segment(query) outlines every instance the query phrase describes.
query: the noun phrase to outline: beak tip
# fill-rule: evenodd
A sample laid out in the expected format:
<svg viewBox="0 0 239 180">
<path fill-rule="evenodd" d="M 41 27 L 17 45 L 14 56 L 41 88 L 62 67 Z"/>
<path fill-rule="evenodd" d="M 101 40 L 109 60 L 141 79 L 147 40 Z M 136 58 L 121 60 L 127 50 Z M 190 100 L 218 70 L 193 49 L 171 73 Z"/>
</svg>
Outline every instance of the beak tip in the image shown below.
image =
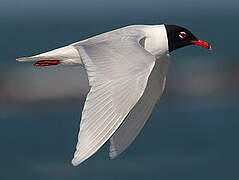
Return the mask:
<svg viewBox="0 0 239 180">
<path fill-rule="evenodd" d="M 211 51 L 212 51 L 212 48 L 210 44 L 208 49 Z"/>
</svg>

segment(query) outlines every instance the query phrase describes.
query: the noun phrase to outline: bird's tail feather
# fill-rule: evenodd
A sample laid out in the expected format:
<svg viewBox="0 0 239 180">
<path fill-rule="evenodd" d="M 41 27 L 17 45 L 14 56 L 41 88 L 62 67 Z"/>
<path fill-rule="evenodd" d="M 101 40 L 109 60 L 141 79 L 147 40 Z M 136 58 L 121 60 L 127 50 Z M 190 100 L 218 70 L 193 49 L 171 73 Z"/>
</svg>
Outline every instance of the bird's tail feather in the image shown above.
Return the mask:
<svg viewBox="0 0 239 180">
<path fill-rule="evenodd" d="M 67 46 L 60 48 L 47 52 L 33 56 L 27 57 L 17 58 L 16 60 L 20 62 L 32 62 L 36 61 L 37 63 L 34 65 L 39 66 L 39 61 L 42 66 L 49 65 L 63 64 L 66 65 L 82 65 L 81 59 L 78 53 L 78 52 L 73 46 L 69 45 L 70 46 Z"/>
<path fill-rule="evenodd" d="M 53 60 L 58 60 L 56 58 L 47 56 L 32 56 L 30 57 L 25 57 L 17 58 L 16 60 L 20 62 L 30 62 L 44 60 L 50 60 L 48 61 Z"/>
</svg>

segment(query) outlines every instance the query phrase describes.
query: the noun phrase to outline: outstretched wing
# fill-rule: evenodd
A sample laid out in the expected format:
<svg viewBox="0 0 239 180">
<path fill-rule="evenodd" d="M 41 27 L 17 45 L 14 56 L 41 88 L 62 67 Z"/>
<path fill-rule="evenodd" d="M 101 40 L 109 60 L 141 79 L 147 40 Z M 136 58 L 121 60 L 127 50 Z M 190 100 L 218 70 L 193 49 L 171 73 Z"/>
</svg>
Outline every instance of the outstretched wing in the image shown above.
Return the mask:
<svg viewBox="0 0 239 180">
<path fill-rule="evenodd" d="M 121 124 L 130 111 L 138 101 L 142 95 L 146 87 L 148 78 L 155 64 L 155 57 L 140 46 L 139 42 L 144 36 L 140 33 L 133 33 L 127 32 L 124 34 L 116 32 L 113 35 L 101 38 L 97 37 L 82 43 L 74 44 L 78 51 L 86 68 L 91 89 L 87 96 L 82 115 L 80 126 L 80 131 L 78 137 L 78 141 L 74 157 L 72 161 L 73 165 L 78 165 L 96 152 L 113 134 Z"/>
<path fill-rule="evenodd" d="M 142 129 L 146 122 L 149 118 L 152 112 L 155 105 L 164 91 L 166 76 L 168 70 L 169 62 L 169 56 L 164 56 L 166 57 L 161 57 L 157 59 L 154 67 L 149 77 L 147 85 L 145 91 L 140 99 L 130 112 L 124 121 L 119 128 L 110 139 L 110 158 L 114 158 L 122 152 L 131 144 Z"/>
</svg>

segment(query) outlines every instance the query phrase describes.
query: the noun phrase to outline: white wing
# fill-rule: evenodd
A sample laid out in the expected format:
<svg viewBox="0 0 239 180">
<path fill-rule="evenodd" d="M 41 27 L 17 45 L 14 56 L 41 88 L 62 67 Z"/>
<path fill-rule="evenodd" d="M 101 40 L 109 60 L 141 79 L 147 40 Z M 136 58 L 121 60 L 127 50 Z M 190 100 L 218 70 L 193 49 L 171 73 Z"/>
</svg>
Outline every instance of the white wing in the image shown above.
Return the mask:
<svg viewBox="0 0 239 180">
<path fill-rule="evenodd" d="M 84 108 L 82 113 L 82 117 L 80 125 L 80 131 L 78 137 L 78 141 L 74 158 L 72 161 L 73 165 L 78 165 L 96 152 L 113 134 L 116 131 L 130 111 L 138 101 L 142 95 L 146 87 L 148 78 L 152 70 L 155 63 L 155 57 L 141 47 L 139 44 L 140 39 L 144 38 L 144 35 L 138 32 L 128 32 L 115 31 L 111 35 L 108 33 L 74 45 L 77 49 L 81 57 L 87 71 L 89 82 L 91 89 L 87 96 Z M 136 37 L 135 34 L 139 34 Z"/>
<path fill-rule="evenodd" d="M 169 56 L 164 56 L 166 57 L 161 57 L 157 59 L 154 67 L 149 77 L 148 81 L 147 86 L 141 98 L 130 112 L 124 121 L 119 128 L 111 138 L 110 141 L 111 142 L 110 147 L 110 158 L 114 158 L 122 152 L 131 144 L 142 129 L 144 125 L 149 118 L 152 112 L 155 105 L 159 99 L 163 92 L 165 86 L 166 76 L 168 70 L 169 60 Z"/>
</svg>

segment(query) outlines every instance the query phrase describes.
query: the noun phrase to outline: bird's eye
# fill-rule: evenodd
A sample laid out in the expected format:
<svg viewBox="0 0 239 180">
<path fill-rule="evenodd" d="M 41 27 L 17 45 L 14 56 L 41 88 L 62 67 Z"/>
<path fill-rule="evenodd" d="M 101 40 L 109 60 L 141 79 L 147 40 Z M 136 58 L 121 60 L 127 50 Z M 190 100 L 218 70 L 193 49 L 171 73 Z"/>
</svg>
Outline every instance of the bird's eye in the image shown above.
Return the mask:
<svg viewBox="0 0 239 180">
<path fill-rule="evenodd" d="M 180 38 L 183 39 L 186 37 L 186 33 L 184 32 L 180 32 L 179 35 Z"/>
</svg>

